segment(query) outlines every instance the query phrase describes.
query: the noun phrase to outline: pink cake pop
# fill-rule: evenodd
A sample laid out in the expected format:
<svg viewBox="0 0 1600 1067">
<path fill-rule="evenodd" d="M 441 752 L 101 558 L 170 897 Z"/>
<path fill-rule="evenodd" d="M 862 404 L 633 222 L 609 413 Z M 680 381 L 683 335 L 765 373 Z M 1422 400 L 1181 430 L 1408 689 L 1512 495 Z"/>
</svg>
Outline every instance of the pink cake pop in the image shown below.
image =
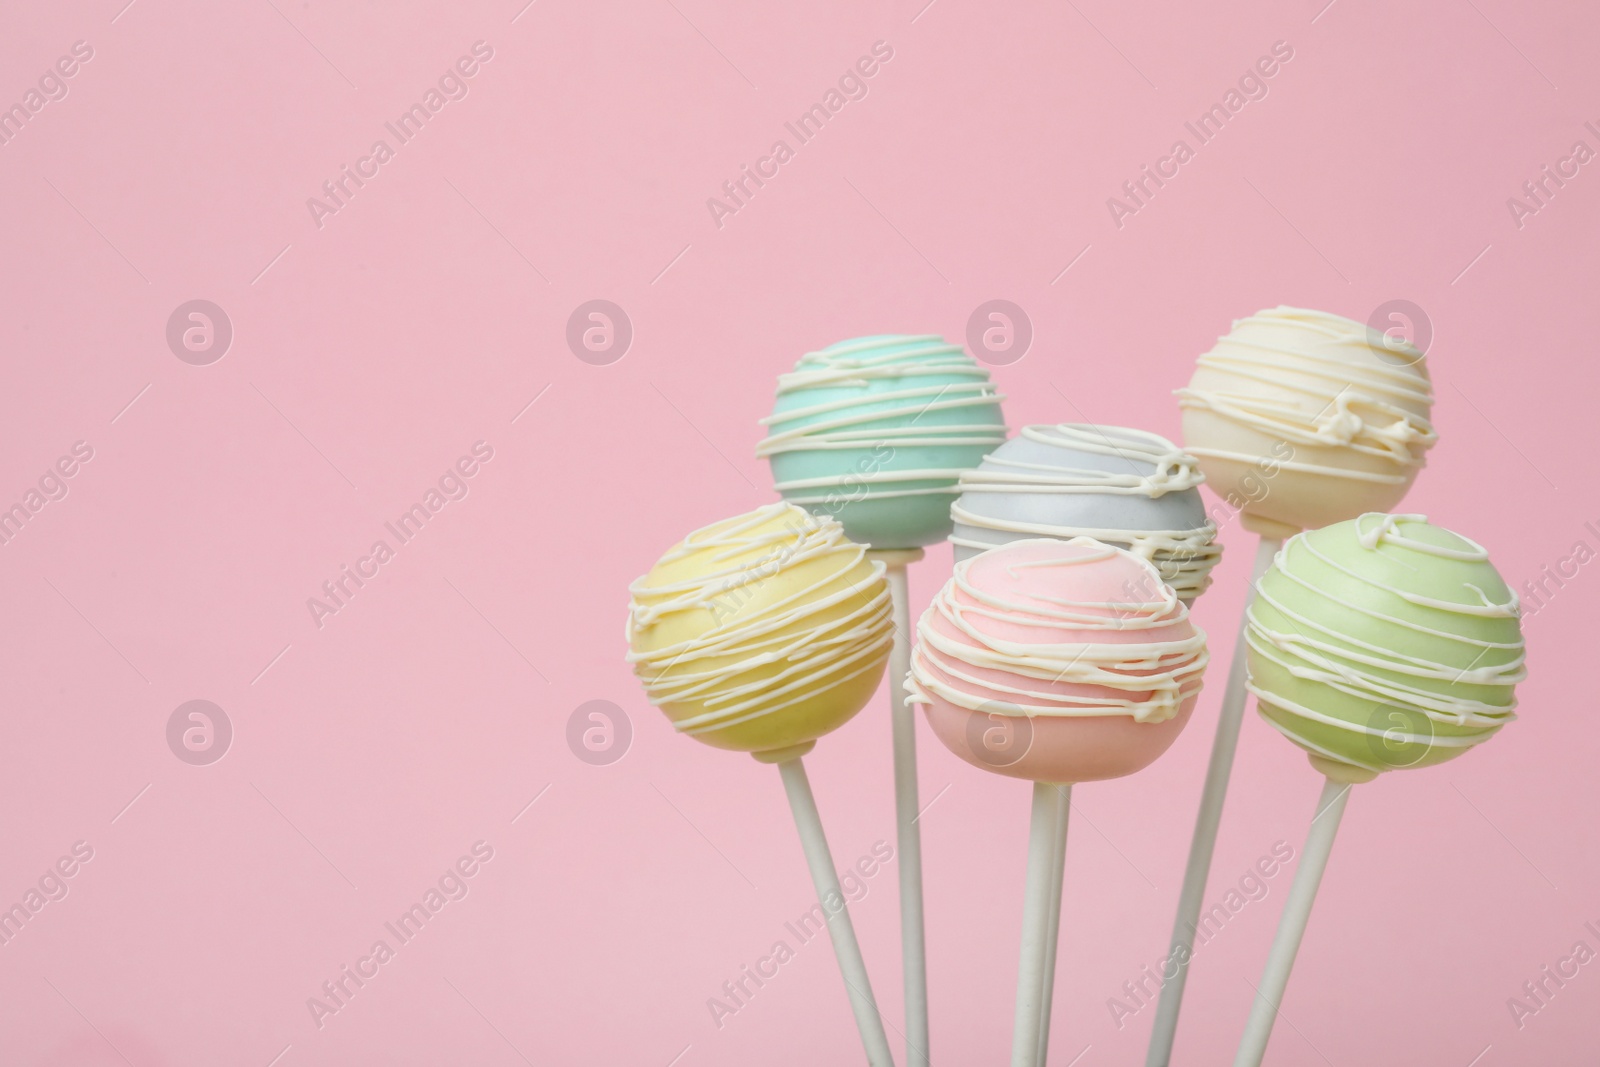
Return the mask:
<svg viewBox="0 0 1600 1067">
<path fill-rule="evenodd" d="M 1038 539 L 1014 541 L 961 562 L 920 620 L 909 680 L 910 702 L 921 704 L 936 735 L 952 752 L 978 767 L 1035 782 L 1012 1060 L 1013 1066 L 1045 1063 L 1070 787 L 1074 783 L 1120 777 L 1145 768 L 1170 746 L 1192 713 L 1208 658 L 1205 635 L 1190 622 L 1188 610 L 1149 562 L 1127 551 L 1079 536 L 1070 540 Z"/>
<path fill-rule="evenodd" d="M 1034 781 L 1076 783 L 1126 776 L 1149 765 L 1171 745 L 1191 714 L 1207 659 L 1204 634 L 1190 623 L 1188 612 L 1148 562 L 1126 551 L 1082 537 L 1065 542 L 1041 539 L 1015 542 L 963 562 L 920 620 L 911 673 L 914 702 L 921 704 L 935 733 L 956 755 L 986 770 Z"/>
</svg>

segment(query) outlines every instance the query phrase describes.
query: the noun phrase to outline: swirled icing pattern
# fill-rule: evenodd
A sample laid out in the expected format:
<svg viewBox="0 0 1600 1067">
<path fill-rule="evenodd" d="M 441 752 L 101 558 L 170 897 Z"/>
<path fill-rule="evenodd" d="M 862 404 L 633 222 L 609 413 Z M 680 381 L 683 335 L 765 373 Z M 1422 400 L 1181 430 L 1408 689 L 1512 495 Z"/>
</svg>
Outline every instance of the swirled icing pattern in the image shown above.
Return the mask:
<svg viewBox="0 0 1600 1067">
<path fill-rule="evenodd" d="M 952 507 L 954 531 L 951 537 L 958 561 L 999 544 L 1026 538 L 1047 537 L 1065 540 L 1081 536 L 1124 547 L 1154 564 L 1162 579 L 1188 604 L 1210 585 L 1210 572 L 1222 553 L 1215 541 L 1216 525 L 1208 519 L 1197 487 L 1205 480 L 1194 458 L 1158 435 L 1140 430 L 1087 424 L 1029 425 L 959 479 L 962 494 Z"/>
<path fill-rule="evenodd" d="M 1018 716 L 1080 717 L 1127 716 L 1140 723 L 1159 723 L 1174 717 L 1186 700 L 1198 693 L 1207 659 L 1205 634 L 1190 624 L 1187 609 L 1169 587 L 1152 578 L 1149 563 L 1123 550 L 1083 537 L 1063 541 L 1040 539 L 1014 542 L 962 562 L 919 621 L 910 677 L 911 702 L 926 704 L 938 699 L 968 710 Z M 1150 589 L 1150 600 L 1134 595 Z"/>
<path fill-rule="evenodd" d="M 1247 613 L 1249 687 L 1267 721 L 1312 755 L 1319 768 L 1357 782 L 1385 770 L 1441 763 L 1492 737 L 1516 716 L 1514 686 L 1526 676 L 1517 595 L 1506 586 L 1482 547 L 1419 516 L 1371 513 L 1289 539 L 1262 579 Z"/>
<path fill-rule="evenodd" d="M 651 703 L 663 709 L 679 731 L 719 747 L 751 751 L 780 749 L 813 740 L 849 720 L 870 698 L 881 679 L 894 628 L 884 564 L 866 558 L 865 548 L 846 539 L 840 523 L 781 502 L 695 531 L 667 552 L 648 574 L 632 583 L 627 634 L 630 646 L 628 658 Z"/>
<path fill-rule="evenodd" d="M 1433 396 L 1423 353 L 1402 340 L 1387 337 L 1352 319 L 1317 311 L 1278 306 L 1235 322 L 1210 352 L 1200 356 L 1190 386 L 1176 391 L 1184 414 L 1185 447 L 1199 459 L 1215 491 L 1246 512 L 1296 528 L 1314 528 L 1370 510 L 1388 510 L 1400 500 L 1424 463 L 1424 454 L 1438 439 L 1429 420 Z"/>
<path fill-rule="evenodd" d="M 774 413 L 762 420 L 769 432 L 756 451 L 771 462 L 777 490 L 786 500 L 842 521 L 850 538 L 880 548 L 909 548 L 940 541 L 950 530 L 949 507 L 959 475 L 1006 439 L 1000 400 L 985 369 L 959 346 L 934 335 L 883 335 L 845 341 L 801 357 L 793 372 L 780 376 Z"/>
</svg>

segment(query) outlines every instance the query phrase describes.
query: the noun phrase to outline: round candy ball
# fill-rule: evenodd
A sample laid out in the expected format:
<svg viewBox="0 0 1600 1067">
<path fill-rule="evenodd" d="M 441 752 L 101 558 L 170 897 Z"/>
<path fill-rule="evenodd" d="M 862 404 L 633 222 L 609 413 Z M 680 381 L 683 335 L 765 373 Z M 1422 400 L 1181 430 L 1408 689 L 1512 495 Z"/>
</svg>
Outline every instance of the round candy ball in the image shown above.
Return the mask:
<svg viewBox="0 0 1600 1067">
<path fill-rule="evenodd" d="M 1514 718 L 1516 683 L 1526 677 L 1518 602 L 1478 544 L 1415 516 L 1374 513 L 1290 538 L 1262 578 L 1247 613 L 1249 690 L 1257 696 L 1260 715 L 1309 754 L 1318 770 L 1341 781 L 1366 781 L 1386 770 L 1442 763 L 1489 739 Z"/>
<path fill-rule="evenodd" d="M 1056 783 L 1076 783 L 1124 776 L 1146 767 L 1170 746 L 1191 715 L 1207 661 L 1205 634 L 1192 625 L 1186 608 L 1148 562 L 1124 550 L 1086 538 L 1018 540 L 962 561 L 919 621 L 909 680 L 910 701 L 921 704 L 934 732 L 951 751 L 974 766 L 1013 777 Z"/>
<path fill-rule="evenodd" d="M 1347 318 L 1323 312 L 1279 306 L 1238 321 L 1198 363 L 1189 387 L 1179 390 L 1185 446 L 1198 460 L 1213 490 L 1244 515 L 1247 527 L 1279 537 L 1395 506 L 1406 493 L 1437 438 L 1429 421 L 1433 396 L 1423 354 L 1410 345 Z"/>
<path fill-rule="evenodd" d="M 1209 586 L 1211 570 L 1221 555 L 1221 546 L 1215 543 L 1216 525 L 1208 518 L 1197 487 L 1205 480 L 1194 458 L 1158 435 L 1140 430 L 1088 424 L 1030 425 L 960 477 L 961 496 L 952 507 L 954 555 L 958 562 L 989 548 L 1021 539 L 1087 537 L 1126 548 L 1150 562 L 1187 605 Z"/>
<path fill-rule="evenodd" d="M 845 341 L 801 357 L 793 372 L 780 376 L 774 413 L 763 420 L 769 432 L 756 451 L 770 460 L 777 490 L 788 501 L 839 520 L 852 539 L 879 549 L 915 548 L 942 540 L 951 530 L 950 508 L 959 475 L 1006 439 L 1000 400 L 985 369 L 961 348 L 934 335 L 881 335 Z"/>
<path fill-rule="evenodd" d="M 805 746 L 849 720 L 871 699 L 880 682 L 892 640 L 893 623 L 884 563 L 867 559 L 864 547 L 847 540 L 839 523 L 781 502 L 709 526 L 688 535 L 630 587 L 629 660 L 651 703 L 661 708 L 679 731 L 718 748 L 761 753 Z"/>
</svg>

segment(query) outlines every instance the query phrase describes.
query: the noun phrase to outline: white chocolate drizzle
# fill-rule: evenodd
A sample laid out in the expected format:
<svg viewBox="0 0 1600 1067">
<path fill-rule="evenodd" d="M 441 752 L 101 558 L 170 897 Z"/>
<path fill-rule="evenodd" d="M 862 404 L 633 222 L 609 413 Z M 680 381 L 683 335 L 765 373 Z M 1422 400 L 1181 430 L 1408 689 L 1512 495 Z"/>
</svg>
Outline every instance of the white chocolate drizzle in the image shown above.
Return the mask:
<svg viewBox="0 0 1600 1067">
<path fill-rule="evenodd" d="M 1334 561 L 1302 533 L 1288 539 L 1271 566 L 1279 576 L 1317 597 L 1373 620 L 1367 635 L 1381 640 L 1382 630 L 1393 627 L 1462 647 L 1470 656 L 1467 668 L 1400 652 L 1396 648 L 1333 629 L 1289 607 L 1261 583 L 1247 611 L 1246 639 L 1252 651 L 1300 680 L 1317 683 L 1380 708 L 1404 709 L 1439 724 L 1478 731 L 1464 735 L 1438 736 L 1351 721 L 1317 711 L 1258 686 L 1253 676 L 1246 683 L 1251 693 L 1290 716 L 1375 737 L 1442 748 L 1467 748 L 1484 742 L 1515 717 L 1514 686 L 1526 677 L 1524 643 L 1480 640 L 1368 608 L 1330 588 L 1310 582 L 1297 565 L 1304 555 L 1339 573 L 1342 583 L 1378 589 L 1419 607 L 1471 617 L 1517 619 L 1520 613 L 1516 593 L 1506 601 L 1494 601 L 1475 585 L 1462 583 L 1470 598 L 1462 603 L 1414 593 Z M 1425 516 L 1368 513 L 1354 520 L 1358 544 L 1367 551 L 1381 552 L 1384 544 L 1445 560 L 1488 562 L 1484 547 L 1456 534 L 1465 547 L 1441 546 L 1404 535 L 1400 523 L 1426 523 Z M 1288 725 L 1269 717 L 1267 721 L 1297 744 L 1316 755 L 1378 772 L 1393 768 L 1388 764 L 1318 745 Z M 1455 685 L 1506 688 L 1506 702 L 1483 702 L 1447 688 Z M 1269 629 L 1258 617 L 1257 603 L 1268 605 L 1292 623 L 1293 631 Z M 1405 681 L 1445 683 L 1444 691 Z M 1476 665 L 1494 652 L 1504 662 Z"/>
<path fill-rule="evenodd" d="M 997 407 L 1004 397 L 993 388 L 987 371 L 960 347 L 936 335 L 866 337 L 803 355 L 795 370 L 778 378 L 778 396 L 816 389 L 865 388 L 872 382 L 943 376 L 964 379 L 939 385 L 911 386 L 871 392 L 778 412 L 760 420 L 770 431 L 756 448 L 758 458 L 793 452 L 953 446 L 975 446 L 987 451 L 1005 442 L 1005 427 L 991 422 L 916 425 L 918 418 L 931 411 Z M 899 464 L 866 468 L 846 476 L 853 485 L 870 485 L 873 498 L 956 494 L 954 482 L 964 468 L 910 468 Z M 789 500 L 801 504 L 826 502 L 843 478 L 830 476 L 778 481 L 774 487 Z M 910 417 L 906 425 L 882 427 L 868 424 Z M 910 484 L 942 480 L 949 484 L 931 486 Z M 817 418 L 803 425 L 790 424 Z"/>
<path fill-rule="evenodd" d="M 836 519 L 814 516 L 789 503 L 777 503 L 691 533 L 661 559 L 663 564 L 700 556 L 704 565 L 690 578 L 674 584 L 646 585 L 644 577 L 630 584 L 629 640 L 674 613 L 710 611 L 714 625 L 693 638 L 649 652 L 630 652 L 628 658 L 653 705 L 698 701 L 705 712 L 676 722 L 676 729 L 691 736 L 734 726 L 783 710 L 881 666 L 892 642 L 893 623 L 884 563 L 869 560 L 871 578 L 864 583 L 849 576 L 866 558 L 866 548 L 848 540 Z M 831 575 L 774 603 L 762 604 L 748 591 L 788 569 L 814 560 L 833 565 Z M 861 604 L 840 618 L 823 618 L 830 608 L 855 600 Z M 767 529 L 777 517 L 785 518 L 781 526 Z M 775 674 L 764 671 L 775 663 L 782 666 Z"/>
<path fill-rule="evenodd" d="M 1188 618 L 1188 611 L 1172 589 L 1155 580 L 1149 586 L 1158 596 L 1153 601 L 1083 601 L 1023 593 L 995 594 L 975 587 L 968 574 L 972 566 L 1024 545 L 1067 545 L 1080 551 L 1058 557 L 1007 564 L 1007 573 L 1014 578 L 1024 569 L 1089 567 L 1112 558 L 1123 550 L 1082 537 L 1066 541 L 1018 541 L 961 562 L 919 621 L 908 684 L 908 703 L 931 703 L 936 698 L 965 709 L 1014 716 L 1084 717 L 1126 715 L 1141 723 L 1158 723 L 1176 716 L 1185 700 L 1198 693 L 1208 657 L 1205 634 L 1196 627 L 1183 639 L 1120 643 L 1050 641 L 1020 642 L 999 639 L 974 624 L 974 619 L 985 618 L 1039 630 L 1042 638 L 1065 631 L 1120 632 L 1170 628 Z M 1098 687 L 1100 693 L 1065 695 L 1048 691 L 1056 683 Z M 940 632 L 931 622 L 937 616 L 969 640 L 963 642 Z M 1005 672 L 1008 682 L 979 678 L 974 669 Z M 951 685 L 941 675 L 961 683 Z"/>
<path fill-rule="evenodd" d="M 1051 426 L 1024 426 L 1018 437 L 1046 445 L 1095 455 L 1114 456 L 1128 461 L 1127 471 L 1110 471 L 1032 463 L 991 454 L 980 467 L 960 474 L 960 492 L 1139 496 L 1153 500 L 1170 493 L 1193 490 L 1205 481 L 1193 456 L 1159 435 L 1130 428 L 1103 428 L 1090 424 L 1062 424 Z M 1210 574 L 1223 549 L 1215 540 L 1217 528 L 1209 518 L 1202 526 L 1186 530 L 1137 530 L 1035 523 L 978 514 L 958 501 L 952 505 L 952 518 L 957 525 L 1004 534 L 1061 539 L 1085 537 L 1123 547 L 1154 565 L 1163 580 L 1190 602 L 1210 586 Z M 949 538 L 954 545 L 982 550 L 994 547 L 994 543 L 957 534 Z M 1150 467 L 1149 473 L 1141 473 L 1139 466 Z"/>
<path fill-rule="evenodd" d="M 1287 459 L 1277 463 L 1285 469 L 1385 484 L 1408 484 L 1437 438 L 1430 421 L 1402 405 L 1409 403 L 1428 410 L 1434 400 L 1422 353 L 1402 340 L 1379 340 L 1372 328 L 1335 314 L 1280 306 L 1233 323 L 1233 330 L 1197 360 L 1198 366 L 1267 385 L 1275 396 L 1184 387 L 1176 391 L 1181 407 L 1203 409 L 1275 439 L 1298 445 L 1340 448 L 1384 461 L 1392 470 L 1361 470 Z M 1301 343 L 1265 342 L 1242 328 L 1254 325 L 1298 329 Z M 1259 455 L 1189 445 L 1193 455 L 1254 464 Z M 1351 358 L 1351 348 L 1377 353 L 1376 361 Z"/>
</svg>

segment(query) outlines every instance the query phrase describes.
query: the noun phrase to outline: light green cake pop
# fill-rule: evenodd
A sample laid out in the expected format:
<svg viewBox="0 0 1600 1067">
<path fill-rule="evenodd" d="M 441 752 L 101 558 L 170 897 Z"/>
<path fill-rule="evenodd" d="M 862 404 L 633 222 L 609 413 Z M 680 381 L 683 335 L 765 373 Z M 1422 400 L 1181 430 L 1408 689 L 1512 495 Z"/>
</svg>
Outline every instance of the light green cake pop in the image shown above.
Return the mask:
<svg viewBox="0 0 1600 1067">
<path fill-rule="evenodd" d="M 1369 514 L 1290 538 L 1263 577 L 1247 613 L 1249 685 L 1264 719 L 1308 752 L 1317 770 L 1342 782 L 1367 781 L 1386 770 L 1442 763 L 1489 739 L 1515 717 L 1514 685 L 1526 676 L 1517 600 L 1479 545 L 1414 515 Z"/>
</svg>

